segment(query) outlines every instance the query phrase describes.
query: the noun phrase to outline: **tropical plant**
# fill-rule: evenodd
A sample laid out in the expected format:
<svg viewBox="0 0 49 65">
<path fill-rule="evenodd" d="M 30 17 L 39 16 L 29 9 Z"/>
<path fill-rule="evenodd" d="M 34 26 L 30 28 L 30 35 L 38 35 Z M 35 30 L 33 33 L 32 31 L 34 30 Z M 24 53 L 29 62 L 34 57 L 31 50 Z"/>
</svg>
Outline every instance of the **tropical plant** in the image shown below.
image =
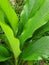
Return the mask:
<svg viewBox="0 0 49 65">
<path fill-rule="evenodd" d="M 0 65 L 22 65 L 25 63 L 27 63 L 29 65 L 33 65 L 33 60 L 40 60 L 45 59 L 49 60 L 49 34 L 45 34 L 48 32 L 49 32 L 49 0 L 36 0 L 38 1 L 34 0 L 24 0 L 25 2 L 25 4 L 22 11 L 20 15 L 20 18 L 19 18 L 14 10 L 8 0 L 0 0 Z"/>
</svg>

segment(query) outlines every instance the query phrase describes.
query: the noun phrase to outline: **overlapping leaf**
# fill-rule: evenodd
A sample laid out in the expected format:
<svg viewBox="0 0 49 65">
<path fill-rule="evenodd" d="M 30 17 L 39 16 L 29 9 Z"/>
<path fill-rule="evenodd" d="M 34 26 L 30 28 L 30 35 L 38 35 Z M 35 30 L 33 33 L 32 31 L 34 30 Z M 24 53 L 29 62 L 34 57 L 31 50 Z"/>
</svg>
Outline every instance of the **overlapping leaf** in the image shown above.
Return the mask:
<svg viewBox="0 0 49 65">
<path fill-rule="evenodd" d="M 37 30 L 34 35 L 34 38 L 38 38 L 42 37 L 45 33 L 49 31 L 49 22 L 48 20 L 47 24 L 46 24 Z"/>
<path fill-rule="evenodd" d="M 20 31 L 21 31 L 25 24 L 28 20 L 30 18 L 34 16 L 38 10 L 38 8 L 39 10 L 42 5 L 43 5 L 44 1 L 45 0 L 36 0 L 38 1 L 34 0 L 26 0 L 25 3 L 25 5 L 20 16 L 20 29 L 21 27 Z"/>
<path fill-rule="evenodd" d="M 8 42 L 7 43 L 8 43 L 8 46 L 10 46 L 11 49 L 16 59 L 19 55 L 22 52 L 20 51 L 20 43 L 18 39 L 14 37 L 14 34 L 12 30 L 5 22 L 4 20 L 4 15 L 2 15 L 3 14 L 3 11 L 0 10 L 1 13 L 0 13 L 0 15 L 2 15 L 2 16 L 0 17 L 0 25 L 6 36 L 6 38 L 7 38 Z M 4 38 L 3 38 L 4 39 Z M 8 42 L 9 42 L 9 43 Z"/>
<path fill-rule="evenodd" d="M 12 8 L 8 0 L 0 0 L 0 7 L 2 8 L 6 15 L 8 20 L 9 20 L 9 22 L 15 33 L 17 32 L 18 28 L 18 18 L 15 12 Z"/>
<path fill-rule="evenodd" d="M 35 31 L 36 30 L 42 26 L 43 25 L 47 23 L 49 19 L 49 0 L 45 0 L 45 3 L 43 5 L 33 18 L 32 18 L 26 23 L 23 31 L 20 37 L 21 44 L 23 45 L 24 41 L 25 41 L 29 38 L 32 37 L 32 36 Z"/>
<path fill-rule="evenodd" d="M 11 55 L 8 49 L 1 45 L 0 46 L 0 62 L 6 61 L 7 60 L 11 58 Z"/>
<path fill-rule="evenodd" d="M 16 59 L 19 55 L 21 51 L 20 50 L 20 44 L 18 39 L 14 37 L 13 31 L 12 31 L 10 27 L 4 23 L 3 24 L 0 20 L 0 25 L 2 28 L 9 42 L 10 47 L 12 51 L 14 54 L 14 55 Z"/>
<path fill-rule="evenodd" d="M 43 37 L 35 42 L 36 43 L 32 43 L 28 44 L 28 46 L 23 49 L 22 55 L 22 59 L 25 60 L 42 60 L 42 56 L 44 58 L 48 58 L 49 56 L 49 36 L 44 36 L 46 37 Z"/>
</svg>

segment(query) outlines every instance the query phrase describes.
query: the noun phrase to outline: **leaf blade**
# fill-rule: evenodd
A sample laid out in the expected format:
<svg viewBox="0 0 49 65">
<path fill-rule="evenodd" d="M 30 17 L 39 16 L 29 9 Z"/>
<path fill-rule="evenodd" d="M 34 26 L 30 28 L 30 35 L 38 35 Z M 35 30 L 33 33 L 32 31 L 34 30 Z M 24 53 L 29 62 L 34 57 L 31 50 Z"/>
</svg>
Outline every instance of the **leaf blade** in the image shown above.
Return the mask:
<svg viewBox="0 0 49 65">
<path fill-rule="evenodd" d="M 21 52 L 20 49 L 20 44 L 18 39 L 14 37 L 13 31 L 11 30 L 9 26 L 5 24 L 0 21 L 0 25 L 2 28 L 9 42 L 10 48 L 11 48 L 13 53 L 14 53 L 15 58 L 17 58 Z M 8 30 L 8 31 L 7 32 L 7 30 Z M 16 52 L 16 50 L 17 50 L 17 51 Z"/>
<path fill-rule="evenodd" d="M 25 5 L 21 13 L 20 18 L 20 22 L 19 29 L 22 33 L 22 31 L 24 27 L 24 26 L 28 20 L 29 19 L 35 15 L 38 10 L 38 8 L 39 10 L 42 5 L 43 5 L 44 1 L 45 0 L 36 0 L 38 1 L 34 0 L 26 0 Z"/>
<path fill-rule="evenodd" d="M 11 6 L 8 0 L 0 0 L 0 7 L 2 8 L 6 15 L 12 28 L 14 31 L 15 34 L 18 30 L 18 19 L 17 15 Z"/>
<path fill-rule="evenodd" d="M 7 60 L 11 58 L 11 55 L 8 49 L 2 45 L 0 45 L 0 62 L 2 62 Z"/>
<path fill-rule="evenodd" d="M 32 37 L 33 33 L 39 28 L 47 23 L 49 18 L 49 0 L 46 0 L 42 7 L 40 9 L 33 18 L 32 18 L 27 22 L 21 35 L 20 34 L 20 39 L 22 46 L 23 44 L 28 38 Z M 29 33 L 28 34 L 28 32 L 29 32 Z"/>
<path fill-rule="evenodd" d="M 25 60 L 38 60 L 40 58 L 45 56 L 46 58 L 46 55 L 48 59 L 49 55 L 49 51 L 48 53 L 49 49 L 49 36 L 44 36 L 46 37 L 43 37 L 38 40 L 34 43 L 30 43 L 26 48 L 24 48 L 22 55 L 22 59 Z"/>
</svg>

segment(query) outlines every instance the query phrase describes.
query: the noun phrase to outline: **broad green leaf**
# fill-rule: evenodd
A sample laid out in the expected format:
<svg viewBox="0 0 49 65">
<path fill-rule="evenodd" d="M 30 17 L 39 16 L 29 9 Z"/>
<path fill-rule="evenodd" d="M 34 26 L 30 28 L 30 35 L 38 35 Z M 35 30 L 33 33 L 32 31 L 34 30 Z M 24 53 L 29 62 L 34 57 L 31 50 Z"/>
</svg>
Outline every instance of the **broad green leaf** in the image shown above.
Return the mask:
<svg viewBox="0 0 49 65">
<path fill-rule="evenodd" d="M 12 52 L 14 53 L 15 58 L 17 58 L 19 55 L 22 52 L 20 51 L 20 43 L 18 39 L 14 37 L 14 34 L 11 28 L 5 22 L 4 20 L 4 15 L 2 15 L 3 14 L 3 11 L 0 10 L 1 13 L 0 14 L 1 16 L 0 16 L 0 25 L 4 33 L 5 33 L 5 35 L 3 35 L 2 39 L 4 39 L 5 40 L 4 37 L 6 35 L 6 38 L 7 38 L 8 42 L 7 42 L 9 47 L 10 46 L 11 49 L 12 49 Z M 9 42 L 9 43 L 8 43 Z"/>
<path fill-rule="evenodd" d="M 3 10 L 7 17 L 11 26 L 15 33 L 17 32 L 18 28 L 18 18 L 15 12 L 11 6 L 8 0 L 0 0 L 0 6 Z"/>
<path fill-rule="evenodd" d="M 27 21 L 28 21 L 28 19 L 34 16 L 38 10 L 38 8 L 39 10 L 42 5 L 43 5 L 44 1 L 45 0 L 36 0 L 38 1 L 34 0 L 26 0 L 25 5 L 20 16 L 20 23 L 19 27 L 22 28 L 18 30 L 22 30 L 22 29 Z"/>
<path fill-rule="evenodd" d="M 11 58 L 10 55 L 11 57 L 11 55 L 8 49 L 6 48 L 2 45 L 0 45 L 0 62 L 6 61 L 7 60 Z"/>
<path fill-rule="evenodd" d="M 45 32 L 48 32 L 49 30 L 49 20 L 47 23 L 36 31 L 34 35 L 34 38 L 39 38 L 43 36 Z"/>
<path fill-rule="evenodd" d="M 0 25 L 2 28 L 9 42 L 9 45 L 14 55 L 15 59 L 18 57 L 21 52 L 20 49 L 20 43 L 18 39 L 14 37 L 14 35 L 12 29 L 6 24 L 0 21 Z"/>
<path fill-rule="evenodd" d="M 23 31 L 20 37 L 21 45 L 23 45 L 26 40 L 31 37 L 32 37 L 33 33 L 42 26 L 48 22 L 49 18 L 49 0 L 46 0 L 42 7 L 40 9 L 33 18 L 29 19 L 30 20 L 26 22 L 28 23 L 26 23 Z"/>
<path fill-rule="evenodd" d="M 22 59 L 25 60 L 39 60 L 40 59 L 41 61 L 42 57 L 44 58 L 48 58 L 49 56 L 49 36 L 44 36 L 46 37 L 43 37 L 38 40 L 34 43 L 27 44 L 29 45 L 25 47 L 22 52 Z"/>
</svg>

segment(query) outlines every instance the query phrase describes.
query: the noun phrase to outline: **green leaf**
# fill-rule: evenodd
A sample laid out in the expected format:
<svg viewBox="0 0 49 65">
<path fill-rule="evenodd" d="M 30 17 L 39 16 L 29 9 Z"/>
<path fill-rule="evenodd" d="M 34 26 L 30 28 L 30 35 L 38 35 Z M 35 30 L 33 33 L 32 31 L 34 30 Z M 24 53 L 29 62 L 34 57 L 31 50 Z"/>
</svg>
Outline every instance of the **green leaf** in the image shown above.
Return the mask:
<svg viewBox="0 0 49 65">
<path fill-rule="evenodd" d="M 11 28 L 6 24 L 4 19 L 4 15 L 2 15 L 3 13 L 4 12 L 0 10 L 1 13 L 0 14 L 1 15 L 0 18 L 0 25 L 2 29 L 5 34 L 2 38 L 3 39 L 5 40 L 4 37 L 6 34 L 6 36 L 6 37 L 8 41 L 7 43 L 8 45 L 11 49 L 14 55 L 15 59 L 18 57 L 21 52 L 20 49 L 20 43 L 18 39 L 14 37 L 14 34 Z M 8 44 L 8 42 L 9 42 L 9 43 Z"/>
<path fill-rule="evenodd" d="M 27 44 L 29 45 L 27 46 L 23 49 L 22 55 L 22 59 L 25 60 L 41 60 L 43 56 L 43 58 L 48 58 L 49 56 L 49 36 L 44 36 L 46 37 L 43 37 L 38 40 L 34 43 Z"/>
<path fill-rule="evenodd" d="M 11 26 L 14 31 L 15 34 L 18 30 L 18 18 L 15 12 L 11 6 L 8 0 L 0 0 L 0 6 L 3 10 L 7 17 Z"/>
<path fill-rule="evenodd" d="M 2 9 L 0 7 L 0 20 L 4 21 L 4 13 Z"/>
<path fill-rule="evenodd" d="M 11 58 L 10 55 L 11 57 L 11 55 L 8 49 L 6 48 L 2 45 L 0 45 L 0 62 L 6 61 L 7 60 Z"/>
<path fill-rule="evenodd" d="M 34 0 L 26 0 L 25 5 L 21 13 L 20 18 L 20 23 L 19 27 L 22 28 L 18 30 L 22 30 L 22 29 L 27 21 L 28 21 L 29 18 L 33 17 L 43 4 L 44 2 L 44 0 L 36 0 L 38 1 Z"/>
<path fill-rule="evenodd" d="M 8 44 L 10 47 L 14 55 L 15 59 L 18 57 L 21 52 L 20 49 L 20 43 L 18 39 L 14 37 L 14 35 L 12 29 L 6 24 L 1 21 L 0 20 L 0 25 L 2 28 L 2 29 L 4 32 L 9 42 L 9 44 Z"/>
<path fill-rule="evenodd" d="M 3 35 L 3 31 L 0 26 L 0 34 L 1 32 L 0 36 L 0 40 L 1 38 L 4 42 L 8 42 L 6 37 L 4 33 Z M 4 13 L 2 9 L 0 7 L 0 22 L 1 20 L 4 24 L 5 23 L 4 18 Z"/>
<path fill-rule="evenodd" d="M 49 20 L 48 22 L 36 31 L 34 35 L 34 38 L 39 38 L 43 36 L 45 32 L 48 32 L 49 30 Z"/>
<path fill-rule="evenodd" d="M 33 18 L 29 19 L 29 20 L 25 25 L 24 29 L 20 37 L 21 45 L 23 45 L 26 40 L 31 37 L 32 37 L 33 33 L 42 26 L 48 22 L 49 18 L 49 0 L 45 0 L 45 3 L 43 5 Z"/>
</svg>

